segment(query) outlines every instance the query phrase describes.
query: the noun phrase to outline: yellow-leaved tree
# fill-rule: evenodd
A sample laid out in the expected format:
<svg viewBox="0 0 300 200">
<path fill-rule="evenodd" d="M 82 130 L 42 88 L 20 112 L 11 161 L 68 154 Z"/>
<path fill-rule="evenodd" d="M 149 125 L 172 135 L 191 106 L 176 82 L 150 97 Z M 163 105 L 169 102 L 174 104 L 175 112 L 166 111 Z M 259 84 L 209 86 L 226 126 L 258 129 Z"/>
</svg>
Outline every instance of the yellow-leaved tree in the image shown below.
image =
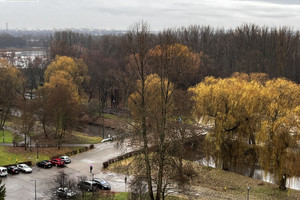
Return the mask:
<svg viewBox="0 0 300 200">
<path fill-rule="evenodd" d="M 198 120 L 208 123 L 212 126 L 211 130 L 206 137 L 210 148 L 208 148 L 209 155 L 213 157 L 218 167 L 233 170 L 236 161 L 250 155 L 251 161 L 254 166 L 258 160 L 262 168 L 273 173 L 280 186 L 280 189 L 285 189 L 287 176 L 296 174 L 293 168 L 299 149 L 298 145 L 299 125 L 300 88 L 298 84 L 280 78 L 271 80 L 264 74 L 248 74 L 235 73 L 232 77 L 223 79 L 219 78 L 207 77 L 205 80 L 189 90 L 192 94 L 195 110 L 194 114 Z M 249 176 L 253 175 L 253 167 Z"/>
<path fill-rule="evenodd" d="M 51 77 L 55 74 L 56 71 L 63 71 L 67 72 L 70 76 L 71 79 L 76 86 L 77 86 L 79 94 L 81 94 L 83 85 L 90 80 L 89 76 L 87 75 L 88 71 L 88 67 L 87 66 L 83 61 L 82 59 L 77 59 L 65 56 L 57 56 L 53 62 L 48 66 L 46 71 L 45 72 L 45 82 L 49 82 Z"/>
<path fill-rule="evenodd" d="M 76 85 L 71 81 L 71 77 L 67 72 L 63 71 L 57 71 L 43 87 L 42 90 L 48 94 L 42 96 L 47 97 L 46 102 L 46 109 L 48 113 L 50 122 L 54 126 L 55 134 L 58 138 L 58 148 L 62 147 L 61 146 L 62 140 L 65 134 L 69 133 L 75 125 L 77 121 L 78 115 L 80 108 L 80 102 L 78 93 Z"/>
<path fill-rule="evenodd" d="M 76 125 L 77 120 L 80 109 L 80 96 L 83 84 L 90 79 L 87 75 L 87 67 L 81 59 L 75 59 L 64 56 L 57 56 L 55 60 L 50 64 L 45 72 L 45 82 L 44 86 L 39 88 L 37 93 L 37 97 L 39 108 L 38 113 L 39 119 L 42 123 L 45 136 L 48 137 L 49 130 L 53 129 L 58 142 L 58 148 L 61 148 L 62 139 L 67 133 L 71 133 L 72 128 Z"/>
<path fill-rule="evenodd" d="M 264 102 L 264 115 L 261 116 L 261 127 L 257 139 L 264 148 L 260 148 L 260 163 L 263 168 L 274 173 L 276 180 L 279 184 L 280 189 L 285 190 L 286 188 L 286 180 L 288 176 L 293 176 L 295 173 L 295 162 L 299 154 L 299 144 L 298 146 L 300 132 L 299 125 L 300 88 L 298 84 L 292 82 L 281 78 L 266 81 L 265 87 L 262 90 L 262 102 Z"/>
</svg>

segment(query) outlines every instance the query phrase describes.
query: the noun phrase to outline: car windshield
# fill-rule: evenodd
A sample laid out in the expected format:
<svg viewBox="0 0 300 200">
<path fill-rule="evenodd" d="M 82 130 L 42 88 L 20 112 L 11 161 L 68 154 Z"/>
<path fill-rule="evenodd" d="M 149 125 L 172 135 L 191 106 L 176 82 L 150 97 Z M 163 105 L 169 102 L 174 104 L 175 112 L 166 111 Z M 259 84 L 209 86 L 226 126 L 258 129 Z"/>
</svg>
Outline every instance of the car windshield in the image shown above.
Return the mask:
<svg viewBox="0 0 300 200">
<path fill-rule="evenodd" d="M 103 180 L 101 180 L 100 183 L 103 184 L 107 184 L 107 182 Z"/>
<path fill-rule="evenodd" d="M 23 168 L 30 168 L 26 165 L 24 165 Z"/>
</svg>

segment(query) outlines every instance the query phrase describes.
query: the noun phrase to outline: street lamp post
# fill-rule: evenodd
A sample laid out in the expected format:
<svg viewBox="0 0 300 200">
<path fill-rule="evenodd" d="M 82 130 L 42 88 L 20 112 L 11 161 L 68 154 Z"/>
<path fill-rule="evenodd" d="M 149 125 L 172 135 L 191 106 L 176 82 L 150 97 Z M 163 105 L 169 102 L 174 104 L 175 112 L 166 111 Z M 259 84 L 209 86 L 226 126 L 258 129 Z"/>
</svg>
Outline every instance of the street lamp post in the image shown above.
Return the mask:
<svg viewBox="0 0 300 200">
<path fill-rule="evenodd" d="M 124 179 L 125 185 L 125 193 L 126 191 L 126 185 L 127 181 L 127 177 L 126 175 Z"/>
<path fill-rule="evenodd" d="M 249 200 L 249 195 L 250 187 L 248 185 L 247 189 L 248 193 L 247 191 L 247 200 Z"/>
<path fill-rule="evenodd" d="M 38 161 L 39 156 L 38 151 L 38 139 L 36 142 L 36 146 L 37 156 L 36 160 Z"/>
</svg>

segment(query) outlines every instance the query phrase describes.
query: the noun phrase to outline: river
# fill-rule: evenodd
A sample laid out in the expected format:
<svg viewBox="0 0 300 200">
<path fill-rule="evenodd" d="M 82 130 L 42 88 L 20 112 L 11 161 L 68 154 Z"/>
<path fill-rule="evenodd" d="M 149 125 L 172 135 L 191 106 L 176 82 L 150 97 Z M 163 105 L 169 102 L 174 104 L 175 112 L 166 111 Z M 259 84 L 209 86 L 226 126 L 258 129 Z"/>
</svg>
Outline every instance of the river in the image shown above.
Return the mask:
<svg viewBox="0 0 300 200">
<path fill-rule="evenodd" d="M 96 136 L 104 138 L 108 138 L 110 136 L 118 136 L 119 133 L 115 130 L 111 128 L 99 126 L 88 124 L 88 126 L 87 124 L 83 130 L 84 133 L 86 133 L 91 136 Z"/>
</svg>

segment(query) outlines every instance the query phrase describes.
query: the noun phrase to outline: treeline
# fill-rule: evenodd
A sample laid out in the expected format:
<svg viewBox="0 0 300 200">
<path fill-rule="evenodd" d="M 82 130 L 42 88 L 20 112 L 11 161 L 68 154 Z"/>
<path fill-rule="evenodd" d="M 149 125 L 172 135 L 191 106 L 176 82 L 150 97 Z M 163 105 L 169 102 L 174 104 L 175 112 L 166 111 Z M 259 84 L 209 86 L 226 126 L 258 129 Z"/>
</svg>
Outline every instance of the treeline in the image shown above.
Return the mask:
<svg viewBox="0 0 300 200">
<path fill-rule="evenodd" d="M 24 48 L 39 47 L 46 48 L 50 46 L 51 40 L 51 35 L 30 35 L 14 36 L 10 34 L 3 32 L 1 33 L 0 34 L 0 48 Z"/>
<path fill-rule="evenodd" d="M 0 48 L 11 47 L 20 48 L 24 48 L 26 45 L 26 40 L 22 39 L 24 38 L 19 37 L 15 37 L 11 35 L 3 33 L 1 34 L 0 35 Z"/>
<path fill-rule="evenodd" d="M 264 73 L 268 74 L 270 78 L 279 77 L 284 77 L 298 83 L 300 82 L 300 74 L 299 33 L 289 28 L 261 27 L 254 25 L 244 25 L 233 29 L 226 30 L 222 29 L 217 29 L 207 26 L 193 26 L 176 29 L 167 29 L 157 33 L 150 32 L 148 39 L 150 49 L 162 43 L 169 45 L 177 44 L 188 50 L 189 54 L 194 54 L 193 62 L 194 66 L 188 70 L 183 66 L 178 66 L 179 71 L 173 70 L 174 78 L 181 80 L 170 80 L 182 89 L 186 89 L 200 82 L 207 76 L 222 77 L 222 78 L 229 77 L 235 72 L 252 73 Z M 56 55 L 82 58 L 89 68 L 89 74 L 91 78 L 91 83 L 89 89 L 91 98 L 97 94 L 105 95 L 101 98 L 103 103 L 108 97 L 118 103 L 122 103 L 125 108 L 128 95 L 128 88 L 124 88 L 128 83 L 124 82 L 120 83 L 120 75 L 126 73 L 126 59 L 127 51 L 125 47 L 126 34 L 120 35 L 113 35 L 93 36 L 86 34 L 76 33 L 69 31 L 62 31 L 54 34 L 50 48 L 51 59 L 54 59 Z M 100 87 L 95 88 L 96 84 Z"/>
</svg>

